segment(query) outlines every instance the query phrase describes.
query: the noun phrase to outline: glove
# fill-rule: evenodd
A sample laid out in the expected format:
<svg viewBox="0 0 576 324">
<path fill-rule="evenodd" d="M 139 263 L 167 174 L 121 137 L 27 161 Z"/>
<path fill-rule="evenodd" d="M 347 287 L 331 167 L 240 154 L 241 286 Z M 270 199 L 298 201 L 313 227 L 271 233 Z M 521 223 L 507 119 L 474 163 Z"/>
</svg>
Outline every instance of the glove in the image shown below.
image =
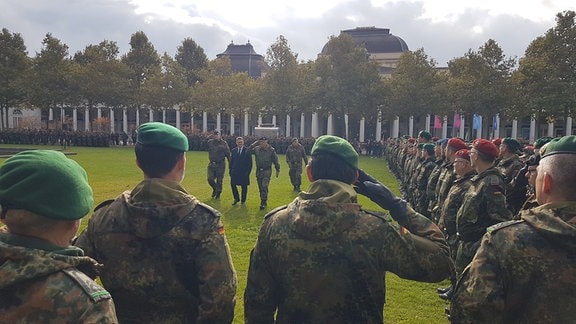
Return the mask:
<svg viewBox="0 0 576 324">
<path fill-rule="evenodd" d="M 357 181 L 354 185 L 357 192 L 369 198 L 383 208 L 389 210 L 391 216 L 403 226 L 407 223 L 406 214 L 407 206 L 407 202 L 400 198 L 390 191 L 390 189 L 362 170 L 359 170 L 359 176 Z"/>
<path fill-rule="evenodd" d="M 280 171 L 281 170 L 276 170 L 276 177 L 278 178 Z"/>
</svg>

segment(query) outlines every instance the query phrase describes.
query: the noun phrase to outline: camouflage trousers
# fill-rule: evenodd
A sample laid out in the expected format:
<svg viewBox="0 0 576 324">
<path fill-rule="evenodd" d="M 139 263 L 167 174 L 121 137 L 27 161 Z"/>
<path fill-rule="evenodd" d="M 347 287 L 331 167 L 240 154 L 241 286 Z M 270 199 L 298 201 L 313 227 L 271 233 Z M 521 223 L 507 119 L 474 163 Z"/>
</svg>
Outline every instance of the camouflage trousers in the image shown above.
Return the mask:
<svg viewBox="0 0 576 324">
<path fill-rule="evenodd" d="M 257 169 L 256 173 L 256 177 L 260 195 L 260 199 L 263 201 L 266 201 L 268 196 L 268 189 L 272 173 L 272 169 L 268 169 Z"/>
<path fill-rule="evenodd" d="M 210 186 L 218 193 L 222 193 L 222 187 L 225 170 L 225 162 L 216 163 L 211 161 L 208 166 L 207 173 L 207 180 Z"/>
<path fill-rule="evenodd" d="M 291 183 L 294 187 L 300 187 L 302 181 L 301 177 L 302 171 L 302 164 L 290 163 L 289 166 L 289 175 Z"/>
</svg>

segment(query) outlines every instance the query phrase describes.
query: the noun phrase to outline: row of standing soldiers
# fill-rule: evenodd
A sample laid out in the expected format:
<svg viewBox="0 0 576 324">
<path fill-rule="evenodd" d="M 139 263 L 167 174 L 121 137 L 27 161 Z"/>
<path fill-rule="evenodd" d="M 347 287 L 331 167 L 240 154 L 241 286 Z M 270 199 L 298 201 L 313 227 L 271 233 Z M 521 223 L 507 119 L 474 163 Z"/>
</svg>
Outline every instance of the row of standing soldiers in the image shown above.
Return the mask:
<svg viewBox="0 0 576 324">
<path fill-rule="evenodd" d="M 430 133 L 422 130 L 417 138 L 405 138 L 387 141 L 386 154 L 391 170 L 400 181 L 400 189 L 404 198 L 420 213 L 431 219 L 442 229 L 451 248 L 451 252 L 456 268 L 456 274 L 451 280 L 453 285 L 457 278 L 472 259 L 487 228 L 498 223 L 513 219 L 521 209 L 534 207 L 535 201 L 532 190 L 528 182 L 527 169 L 537 160 L 529 154 L 520 155 L 523 150 L 522 145 L 514 138 L 496 139 L 492 141 L 480 138 L 469 144 L 459 138 L 442 139 L 432 142 Z M 443 299 L 449 300 L 452 295 L 452 287 L 438 288 L 439 296 Z M 550 138 L 538 139 L 534 146 L 536 150 L 547 142 Z"/>
</svg>

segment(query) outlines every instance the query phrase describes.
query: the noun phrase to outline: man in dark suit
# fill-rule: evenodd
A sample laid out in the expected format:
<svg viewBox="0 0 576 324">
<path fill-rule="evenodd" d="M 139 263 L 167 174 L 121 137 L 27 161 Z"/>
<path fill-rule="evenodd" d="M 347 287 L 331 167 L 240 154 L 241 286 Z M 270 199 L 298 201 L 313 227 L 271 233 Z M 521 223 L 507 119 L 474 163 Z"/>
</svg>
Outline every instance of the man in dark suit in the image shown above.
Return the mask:
<svg viewBox="0 0 576 324">
<path fill-rule="evenodd" d="M 236 143 L 237 147 L 232 150 L 229 165 L 229 172 L 231 179 L 231 186 L 234 199 L 233 205 L 237 205 L 240 201 L 243 207 L 246 201 L 248 186 L 250 183 L 250 175 L 252 168 L 252 159 L 250 149 L 244 146 L 244 139 L 241 137 L 236 137 Z M 237 186 L 241 186 L 241 198 L 240 198 Z"/>
</svg>

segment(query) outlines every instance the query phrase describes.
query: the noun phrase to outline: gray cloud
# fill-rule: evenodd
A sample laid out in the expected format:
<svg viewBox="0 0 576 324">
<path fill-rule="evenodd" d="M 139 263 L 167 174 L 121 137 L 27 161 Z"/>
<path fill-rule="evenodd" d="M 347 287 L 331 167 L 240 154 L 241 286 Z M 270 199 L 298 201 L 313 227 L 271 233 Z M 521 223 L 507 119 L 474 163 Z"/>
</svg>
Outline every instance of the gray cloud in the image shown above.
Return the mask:
<svg viewBox="0 0 576 324">
<path fill-rule="evenodd" d="M 148 22 L 147 16 L 135 14 L 133 5 L 121 0 L 70 0 L 4 0 L 0 14 L 1 27 L 22 34 L 31 56 L 40 51 L 42 39 L 48 32 L 69 46 L 71 55 L 91 44 L 96 44 L 104 40 L 117 41 L 122 54 L 128 52 L 130 36 L 137 31 L 144 31 L 159 53 L 175 54 L 183 39 L 190 37 L 204 49 L 209 59 L 224 51 L 229 43 L 243 44 L 250 40 L 258 54 L 265 55 L 268 48 L 282 34 L 287 40 L 292 50 L 299 54 L 299 59 L 315 59 L 330 36 L 339 34 L 341 30 L 364 26 L 390 28 L 391 33 L 404 39 L 411 50 L 423 48 L 430 58 L 436 59 L 439 66 L 445 66 L 449 60 L 464 55 L 469 49 L 476 50 L 491 38 L 498 42 L 507 57 L 521 57 L 530 42 L 554 26 L 553 16 L 548 23 L 536 23 L 520 17 L 502 15 L 491 18 L 486 11 L 468 10 L 453 23 L 435 23 L 419 18 L 423 10 L 421 4 L 400 2 L 376 8 L 367 0 L 358 0 L 343 3 L 326 12 L 320 17 L 312 19 L 279 19 L 275 28 L 250 29 L 233 23 L 225 23 L 237 33 L 233 35 L 218 25 L 184 24 L 171 21 L 153 19 Z M 473 33 L 473 27 L 485 25 L 482 33 Z M 193 16 L 197 9 L 192 5 L 187 8 Z"/>
</svg>

